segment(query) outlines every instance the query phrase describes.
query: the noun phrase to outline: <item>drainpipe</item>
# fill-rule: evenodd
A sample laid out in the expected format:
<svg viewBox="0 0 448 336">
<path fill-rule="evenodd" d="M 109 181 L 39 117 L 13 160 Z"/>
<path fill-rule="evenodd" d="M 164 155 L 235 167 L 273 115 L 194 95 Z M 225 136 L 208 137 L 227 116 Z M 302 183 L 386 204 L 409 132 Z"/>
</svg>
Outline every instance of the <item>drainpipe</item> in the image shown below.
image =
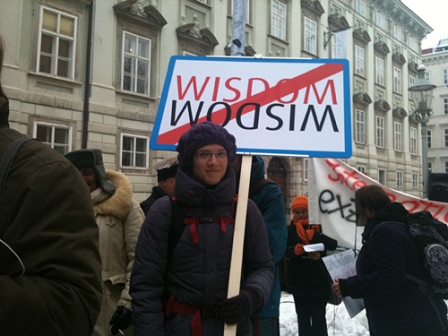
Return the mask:
<svg viewBox="0 0 448 336">
<path fill-rule="evenodd" d="M 91 93 L 91 85 L 90 83 L 91 79 L 92 45 L 93 25 L 94 1 L 89 5 L 89 10 L 88 33 L 87 40 L 86 63 L 85 83 L 84 98 L 83 118 L 82 123 L 82 149 L 87 149 L 88 134 L 89 112 L 89 101 Z"/>
</svg>

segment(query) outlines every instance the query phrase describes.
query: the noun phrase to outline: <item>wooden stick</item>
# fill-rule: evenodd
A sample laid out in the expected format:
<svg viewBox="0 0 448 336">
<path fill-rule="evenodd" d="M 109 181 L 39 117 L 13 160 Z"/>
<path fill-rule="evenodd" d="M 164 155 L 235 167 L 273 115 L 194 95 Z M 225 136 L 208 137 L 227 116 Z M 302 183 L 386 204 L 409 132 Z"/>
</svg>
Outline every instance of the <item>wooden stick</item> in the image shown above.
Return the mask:
<svg viewBox="0 0 448 336">
<path fill-rule="evenodd" d="M 227 295 L 228 298 L 233 297 L 239 294 L 240 288 L 244 242 L 248 198 L 250 177 L 252 160 L 252 155 L 243 155 L 242 160 L 240 180 L 238 195 L 238 204 L 236 213 L 232 251 L 231 262 L 229 276 L 228 294 Z M 231 325 L 225 324 L 224 331 L 224 336 L 232 336 L 236 335 L 237 324 Z"/>
</svg>

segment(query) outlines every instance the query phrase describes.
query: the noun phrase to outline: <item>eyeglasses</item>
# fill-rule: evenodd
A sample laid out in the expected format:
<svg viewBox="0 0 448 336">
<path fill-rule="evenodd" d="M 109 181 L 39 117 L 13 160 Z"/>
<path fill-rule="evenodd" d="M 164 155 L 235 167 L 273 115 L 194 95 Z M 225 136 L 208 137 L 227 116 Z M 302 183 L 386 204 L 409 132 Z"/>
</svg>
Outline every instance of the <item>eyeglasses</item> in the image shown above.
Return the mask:
<svg viewBox="0 0 448 336">
<path fill-rule="evenodd" d="M 199 160 L 203 160 L 203 161 L 211 159 L 213 155 L 215 156 L 217 160 L 223 160 L 227 158 L 228 157 L 227 152 L 223 150 L 224 151 L 219 151 L 215 153 L 214 152 L 204 151 L 199 151 L 195 153 L 195 157 Z"/>
</svg>

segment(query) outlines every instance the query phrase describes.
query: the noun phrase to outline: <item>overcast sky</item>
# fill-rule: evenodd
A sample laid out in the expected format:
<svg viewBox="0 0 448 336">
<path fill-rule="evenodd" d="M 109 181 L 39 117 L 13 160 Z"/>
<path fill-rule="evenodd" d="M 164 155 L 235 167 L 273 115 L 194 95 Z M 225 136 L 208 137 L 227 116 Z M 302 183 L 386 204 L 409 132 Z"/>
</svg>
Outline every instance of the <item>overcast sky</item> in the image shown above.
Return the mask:
<svg viewBox="0 0 448 336">
<path fill-rule="evenodd" d="M 425 38 L 422 42 L 422 49 L 431 48 L 436 46 L 440 38 L 448 37 L 448 26 L 447 22 L 448 18 L 446 7 L 446 0 L 400 0 L 430 26 L 434 31 Z"/>
</svg>

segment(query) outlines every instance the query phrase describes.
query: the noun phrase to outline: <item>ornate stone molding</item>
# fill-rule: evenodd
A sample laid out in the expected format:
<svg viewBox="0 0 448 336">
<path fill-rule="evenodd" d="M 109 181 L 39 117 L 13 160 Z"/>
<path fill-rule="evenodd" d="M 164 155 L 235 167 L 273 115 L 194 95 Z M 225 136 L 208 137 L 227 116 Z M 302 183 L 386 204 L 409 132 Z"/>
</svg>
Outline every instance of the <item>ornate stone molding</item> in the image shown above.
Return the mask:
<svg viewBox="0 0 448 336">
<path fill-rule="evenodd" d="M 374 106 L 375 109 L 385 112 L 388 112 L 391 108 L 391 107 L 388 102 L 382 99 L 377 99 L 379 100 L 375 101 Z"/>
<path fill-rule="evenodd" d="M 207 48 L 213 49 L 216 45 L 220 44 L 212 32 L 207 28 L 200 29 L 197 21 L 193 23 L 188 23 L 181 26 L 176 29 L 177 36 L 180 39 L 188 40 L 192 42 L 196 42 L 202 45 Z"/>
<path fill-rule="evenodd" d="M 394 108 L 392 112 L 393 112 L 393 116 L 399 117 L 400 118 L 404 118 L 408 116 L 408 114 L 404 108 L 400 107 L 395 107 L 397 108 Z"/>
<path fill-rule="evenodd" d="M 245 46 L 245 52 L 244 56 L 253 56 L 257 53 L 256 52 L 253 48 L 253 47 L 249 45 L 250 46 Z M 230 43 L 223 49 L 225 50 L 225 54 L 226 56 L 230 56 L 231 54 L 231 43 Z"/>
<path fill-rule="evenodd" d="M 412 61 L 411 60 L 408 64 L 408 69 L 416 74 L 417 74 L 417 72 L 418 64 L 416 62 Z"/>
<path fill-rule="evenodd" d="M 359 103 L 364 105 L 368 105 L 372 103 L 372 100 L 369 95 L 365 92 L 358 92 L 353 95 L 353 102 L 355 103 Z"/>
<path fill-rule="evenodd" d="M 315 0 L 301 0 L 301 6 L 306 8 L 310 10 L 314 13 L 318 15 L 319 17 L 326 12 L 325 11 L 323 7 L 320 2 L 321 1 Z"/>
<path fill-rule="evenodd" d="M 163 16 L 153 5 L 143 6 L 143 2 L 135 0 L 125 0 L 113 6 L 114 11 L 117 15 L 128 19 L 129 20 L 136 21 L 143 24 L 156 27 L 160 29 L 167 24 L 166 20 Z"/>
<path fill-rule="evenodd" d="M 353 32 L 353 37 L 367 44 L 368 43 L 371 41 L 370 34 L 369 36 L 368 31 L 361 27 L 356 29 Z"/>
<path fill-rule="evenodd" d="M 404 55 L 397 51 L 398 52 L 395 52 L 392 56 L 393 61 L 399 63 L 400 65 L 404 65 L 406 63 L 406 59 L 405 59 Z"/>
<path fill-rule="evenodd" d="M 349 29 L 350 27 L 350 25 L 345 17 L 336 13 L 335 14 L 331 14 L 328 18 L 328 23 L 331 29 L 336 31 L 339 30 Z"/>
<path fill-rule="evenodd" d="M 390 50 L 386 43 L 382 41 L 377 41 L 379 42 L 374 43 L 374 49 L 379 52 L 385 55 L 389 54 L 390 52 Z"/>
</svg>

